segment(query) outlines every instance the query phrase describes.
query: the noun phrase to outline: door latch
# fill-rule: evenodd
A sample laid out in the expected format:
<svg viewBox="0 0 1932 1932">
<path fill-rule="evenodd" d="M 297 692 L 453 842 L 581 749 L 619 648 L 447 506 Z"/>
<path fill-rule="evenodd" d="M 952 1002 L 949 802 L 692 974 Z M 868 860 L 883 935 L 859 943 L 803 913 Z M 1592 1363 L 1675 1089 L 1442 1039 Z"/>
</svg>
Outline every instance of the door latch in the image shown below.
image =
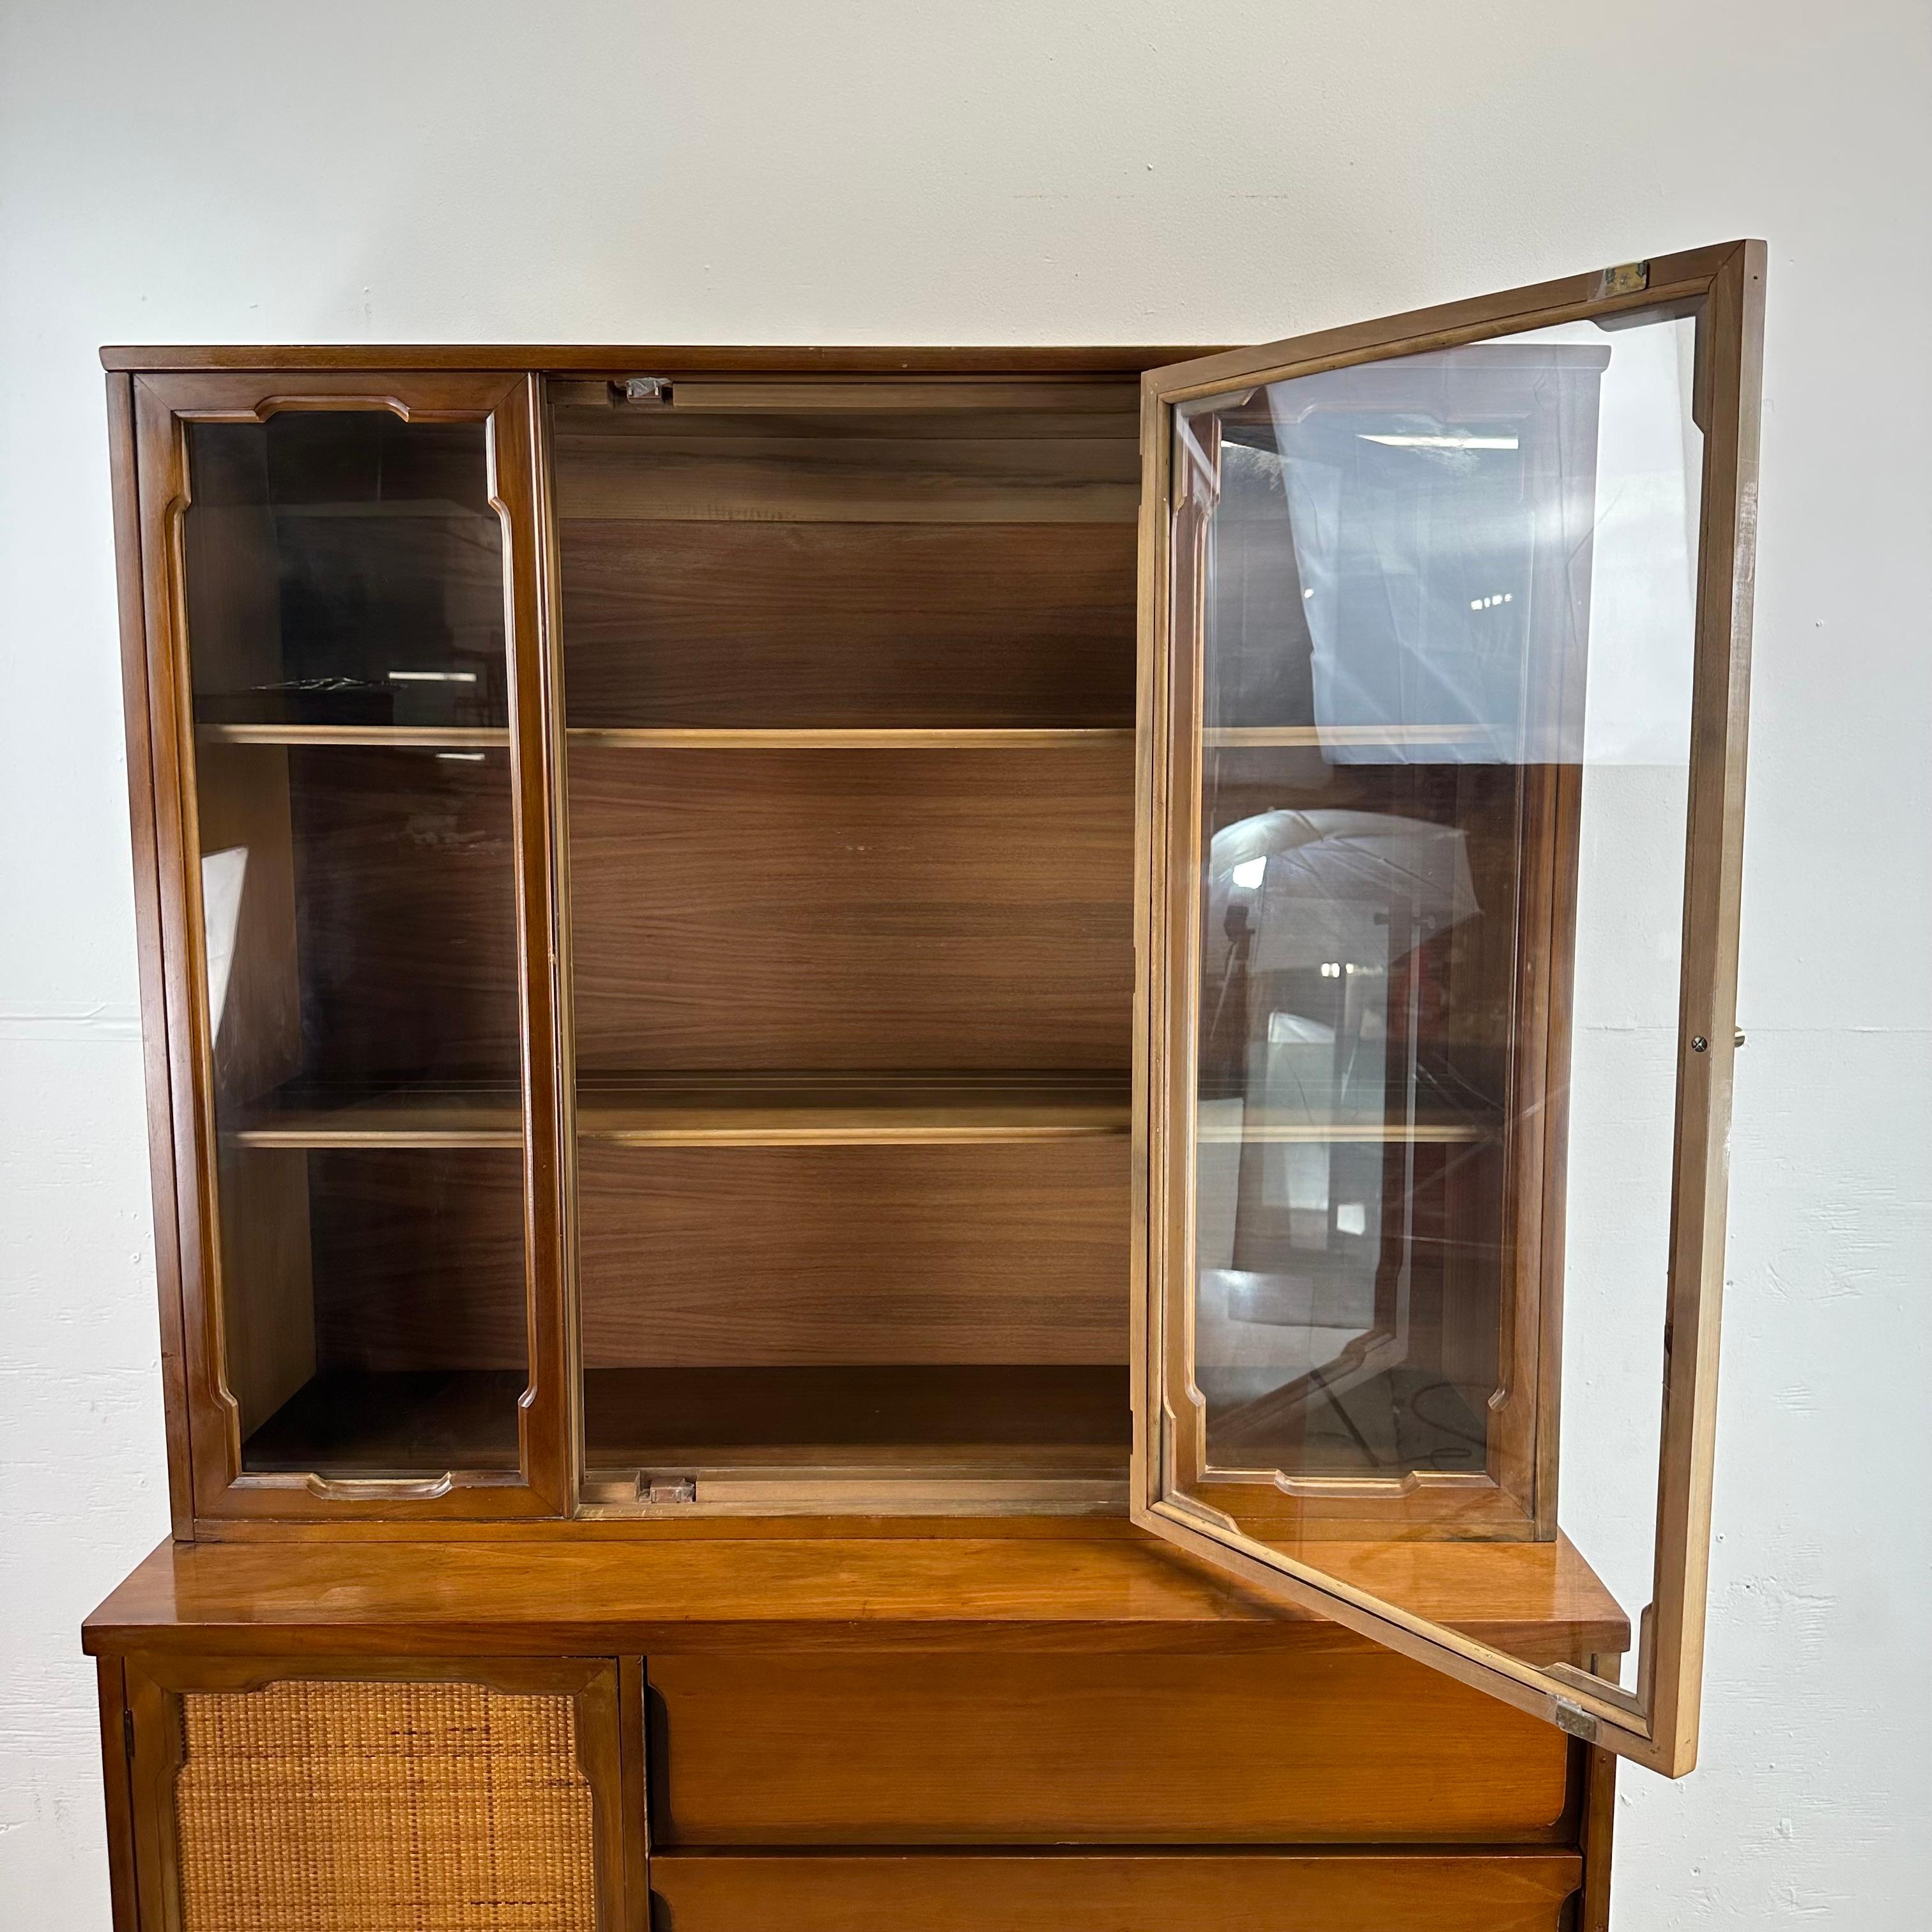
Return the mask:
<svg viewBox="0 0 1932 1932">
<path fill-rule="evenodd" d="M 610 385 L 613 403 L 670 405 L 673 399 L 673 387 L 670 378 L 658 376 L 640 375 L 626 377 L 621 382 L 613 381 Z"/>
<path fill-rule="evenodd" d="M 655 1504 L 694 1504 L 697 1500 L 697 1483 L 694 1477 L 655 1478 L 641 1472 L 638 1478 L 638 1500 Z"/>
</svg>

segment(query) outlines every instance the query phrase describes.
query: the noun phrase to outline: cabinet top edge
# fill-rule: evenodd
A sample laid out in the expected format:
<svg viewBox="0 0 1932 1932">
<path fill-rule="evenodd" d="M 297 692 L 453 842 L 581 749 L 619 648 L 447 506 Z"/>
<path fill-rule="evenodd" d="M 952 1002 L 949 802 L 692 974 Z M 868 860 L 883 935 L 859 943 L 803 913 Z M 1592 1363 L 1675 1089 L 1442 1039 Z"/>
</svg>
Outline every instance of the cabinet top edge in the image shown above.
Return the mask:
<svg viewBox="0 0 1932 1932">
<path fill-rule="evenodd" d="M 299 370 L 406 370 L 526 371 L 591 374 L 623 370 L 891 375 L 936 374 L 1131 376 L 1150 368 L 1221 352 L 1207 346 L 674 345 L 106 345 L 99 351 L 103 368 L 113 374 Z"/>
<path fill-rule="evenodd" d="M 356 1543 L 162 1544 L 85 1621 L 82 1648 L 97 1655 L 148 1648 L 412 1647 L 484 1652 L 613 1654 L 654 1649 L 1124 1648 L 1361 1642 L 1311 1610 L 1277 1600 L 1146 1538 L 874 1538 L 851 1537 L 615 1544 L 440 1544 L 428 1562 L 422 1545 Z M 1531 1654 L 1578 1660 L 1628 1647 L 1628 1626 L 1617 1604 L 1572 1546 L 1562 1540 L 1540 1545 L 1443 1545 L 1423 1553 L 1420 1606 L 1432 1618 Z"/>
</svg>

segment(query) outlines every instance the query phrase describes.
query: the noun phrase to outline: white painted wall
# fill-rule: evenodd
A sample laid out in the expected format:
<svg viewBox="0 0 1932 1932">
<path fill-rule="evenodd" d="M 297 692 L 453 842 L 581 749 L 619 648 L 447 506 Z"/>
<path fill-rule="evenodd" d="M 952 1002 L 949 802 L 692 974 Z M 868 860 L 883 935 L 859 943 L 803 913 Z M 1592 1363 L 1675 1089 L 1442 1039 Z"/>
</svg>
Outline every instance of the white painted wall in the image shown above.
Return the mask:
<svg viewBox="0 0 1932 1932">
<path fill-rule="evenodd" d="M 1932 1176 L 1932 484 L 1928 364 L 1932 14 L 1919 0 L 1629 0 L 1595 8 L 1532 0 L 1198 0 L 1195 5 L 685 1 L 635 5 L 4 0 L 0 35 L 0 1924 L 76 1929 L 107 1926 L 91 1674 L 76 1650 L 79 1618 L 166 1529 L 99 345 L 103 340 L 1238 341 L 1284 334 L 1748 232 L 1772 242 L 1760 585 L 1728 1335 L 1703 1768 L 1681 1787 L 1628 1773 L 1618 1821 L 1619 1927 L 1916 1926 L 1925 1916 L 1929 1775 L 1928 1176 Z"/>
</svg>

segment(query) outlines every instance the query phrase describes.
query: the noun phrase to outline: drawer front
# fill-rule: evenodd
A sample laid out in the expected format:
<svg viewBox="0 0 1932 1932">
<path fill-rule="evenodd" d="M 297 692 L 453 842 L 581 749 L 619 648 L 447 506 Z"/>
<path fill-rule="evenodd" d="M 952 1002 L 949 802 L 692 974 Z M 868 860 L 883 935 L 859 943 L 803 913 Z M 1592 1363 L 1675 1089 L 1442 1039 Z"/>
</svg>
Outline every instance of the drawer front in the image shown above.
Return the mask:
<svg viewBox="0 0 1932 1932">
<path fill-rule="evenodd" d="M 652 1862 L 656 1923 L 665 1932 L 747 1932 L 747 1928 L 782 1927 L 786 1932 L 1388 1932 L 1395 1927 L 1426 1927 L 1430 1932 L 1555 1932 L 1564 1902 L 1580 1881 L 1580 1860 L 1572 1853 L 1502 1854 L 1208 1853 L 838 1855 L 660 1855 Z"/>
<path fill-rule="evenodd" d="M 662 1846 L 1082 1843 L 1316 1844 L 1342 1841 L 1545 1844 L 1569 1841 L 1568 1742 L 1552 1728 L 1390 1653 L 1339 1648 L 1324 1652 L 1204 1656 L 938 1655 L 660 1657 L 646 1666 L 655 1695 L 650 1775 L 655 1843 Z"/>
</svg>

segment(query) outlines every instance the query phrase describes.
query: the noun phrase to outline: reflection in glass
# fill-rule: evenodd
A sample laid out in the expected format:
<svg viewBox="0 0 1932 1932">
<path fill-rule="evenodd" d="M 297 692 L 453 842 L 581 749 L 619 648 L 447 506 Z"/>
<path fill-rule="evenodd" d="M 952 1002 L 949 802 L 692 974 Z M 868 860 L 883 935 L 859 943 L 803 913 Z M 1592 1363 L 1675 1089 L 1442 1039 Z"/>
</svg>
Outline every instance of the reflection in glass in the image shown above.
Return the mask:
<svg viewBox="0 0 1932 1932">
<path fill-rule="evenodd" d="M 385 410 L 277 412 L 263 422 L 190 425 L 193 505 L 186 529 L 196 718 L 204 724 L 500 727 L 507 718 L 501 524 L 488 499 L 487 431 L 482 422 L 411 424 Z"/>
<path fill-rule="evenodd" d="M 1688 410 L 1694 322 L 1651 317 L 1612 332 L 1586 324 L 1314 374 L 1184 404 L 1177 412 L 1176 625 L 1198 638 L 1200 826 L 1191 1377 L 1174 1407 L 1192 1412 L 1181 1464 L 1199 1498 L 1278 1544 L 1444 1535 L 1534 1543 L 1584 1536 L 1626 1603 L 1648 1592 L 1656 1484 L 1701 441 Z"/>
<path fill-rule="evenodd" d="M 213 1084 L 224 1376 L 238 1412 L 242 1468 L 365 1480 L 516 1470 L 516 1400 L 527 1382 L 514 820 L 508 728 L 502 524 L 488 501 L 488 426 L 481 422 L 419 424 L 370 410 L 278 412 L 262 422 L 187 425 L 190 502 L 182 526 L 194 716 L 203 974 Z"/>
</svg>

